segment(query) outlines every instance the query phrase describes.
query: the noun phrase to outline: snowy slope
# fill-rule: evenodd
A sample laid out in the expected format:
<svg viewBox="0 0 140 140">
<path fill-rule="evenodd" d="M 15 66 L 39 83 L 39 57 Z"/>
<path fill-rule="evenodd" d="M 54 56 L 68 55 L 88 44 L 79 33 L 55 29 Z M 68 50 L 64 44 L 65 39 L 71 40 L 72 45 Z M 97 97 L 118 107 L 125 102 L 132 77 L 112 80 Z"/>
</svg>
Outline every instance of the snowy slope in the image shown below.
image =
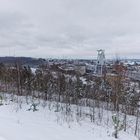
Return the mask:
<svg viewBox="0 0 140 140">
<path fill-rule="evenodd" d="M 63 122 L 60 118 L 61 116 L 57 113 L 53 111 L 50 111 L 47 106 L 45 108 L 41 106 L 38 107 L 39 111 L 34 112 L 32 111 L 27 111 L 30 105 L 24 104 L 21 105 L 22 109 L 19 109 L 20 105 L 12 102 L 8 102 L 7 105 L 0 106 L 0 140 L 114 140 L 116 139 L 112 137 L 112 131 L 107 132 L 107 128 L 95 125 L 92 123 L 88 121 L 84 120 L 79 123 L 75 122 L 74 120 L 69 123 Z M 119 137 L 119 140 L 136 140 L 138 139 L 126 133 L 122 132 L 121 133 Z"/>
</svg>

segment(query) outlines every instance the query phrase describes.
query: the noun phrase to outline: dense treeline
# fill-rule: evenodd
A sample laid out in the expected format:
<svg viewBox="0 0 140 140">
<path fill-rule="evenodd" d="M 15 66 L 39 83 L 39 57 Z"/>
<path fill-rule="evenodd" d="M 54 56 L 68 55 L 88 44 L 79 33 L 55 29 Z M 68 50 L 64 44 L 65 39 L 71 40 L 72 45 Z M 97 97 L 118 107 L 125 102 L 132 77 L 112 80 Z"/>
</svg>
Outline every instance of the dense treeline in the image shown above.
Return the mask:
<svg viewBox="0 0 140 140">
<path fill-rule="evenodd" d="M 65 111 L 68 116 L 71 111 L 71 105 L 73 104 L 77 106 L 77 114 L 80 118 L 82 115 L 82 111 L 81 106 L 90 107 L 90 113 L 89 115 L 92 122 L 94 122 L 96 117 L 95 109 L 98 108 L 99 110 L 98 116 L 101 122 L 103 116 L 103 109 L 114 111 L 117 115 L 121 112 L 124 113 L 123 127 L 126 132 L 127 128 L 127 115 L 136 115 L 136 121 L 135 136 L 138 132 L 139 112 L 139 82 L 133 82 L 125 76 L 125 72 L 123 68 L 120 64 L 115 64 L 115 69 L 116 71 L 114 75 L 105 75 L 101 77 L 96 77 L 91 75 L 85 76 L 86 80 L 78 74 L 67 74 L 62 72 L 54 69 L 50 70 L 46 65 L 42 65 L 37 68 L 35 72 L 28 66 L 24 66 L 18 62 L 13 65 L 5 65 L 2 63 L 0 63 L 0 91 L 3 92 L 12 93 L 21 96 L 27 96 L 25 97 L 32 96 L 33 98 L 42 99 L 48 101 L 56 101 L 56 112 L 61 110 L 60 102 L 66 105 Z"/>
</svg>

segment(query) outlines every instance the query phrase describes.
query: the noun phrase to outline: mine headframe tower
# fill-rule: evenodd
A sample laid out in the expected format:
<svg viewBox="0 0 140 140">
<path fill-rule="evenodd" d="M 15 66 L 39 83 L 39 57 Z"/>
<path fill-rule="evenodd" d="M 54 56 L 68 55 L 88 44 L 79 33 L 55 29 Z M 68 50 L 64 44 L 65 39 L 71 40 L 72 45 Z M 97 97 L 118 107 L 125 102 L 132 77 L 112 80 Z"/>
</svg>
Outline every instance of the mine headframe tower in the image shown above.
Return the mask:
<svg viewBox="0 0 140 140">
<path fill-rule="evenodd" d="M 106 68 L 105 55 L 105 51 L 101 49 L 96 51 L 98 52 L 97 60 L 94 73 L 97 75 L 101 76 L 106 72 Z"/>
</svg>

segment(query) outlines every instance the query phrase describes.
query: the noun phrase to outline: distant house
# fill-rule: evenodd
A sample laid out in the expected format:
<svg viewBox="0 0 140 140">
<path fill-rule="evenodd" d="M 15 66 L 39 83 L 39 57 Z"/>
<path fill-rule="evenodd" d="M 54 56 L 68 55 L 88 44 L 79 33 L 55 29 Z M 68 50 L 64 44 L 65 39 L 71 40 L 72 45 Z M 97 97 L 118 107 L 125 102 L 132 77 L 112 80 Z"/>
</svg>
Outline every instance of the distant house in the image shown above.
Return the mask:
<svg viewBox="0 0 140 140">
<path fill-rule="evenodd" d="M 95 69 L 95 65 L 87 64 L 86 65 L 86 72 L 89 73 L 94 73 Z"/>
<path fill-rule="evenodd" d="M 84 75 L 86 72 L 86 65 L 81 65 L 79 64 L 74 66 L 75 72 L 81 75 Z"/>
</svg>

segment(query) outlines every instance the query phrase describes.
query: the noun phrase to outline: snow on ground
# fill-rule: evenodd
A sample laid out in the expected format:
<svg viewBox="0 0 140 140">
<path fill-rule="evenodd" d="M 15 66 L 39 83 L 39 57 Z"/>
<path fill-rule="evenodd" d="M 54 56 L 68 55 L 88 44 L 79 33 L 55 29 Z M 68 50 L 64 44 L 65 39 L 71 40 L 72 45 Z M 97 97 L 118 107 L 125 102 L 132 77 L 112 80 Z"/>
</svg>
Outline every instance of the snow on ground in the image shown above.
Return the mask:
<svg viewBox="0 0 140 140">
<path fill-rule="evenodd" d="M 79 122 L 73 121 L 69 123 L 63 122 L 60 118 L 61 116 L 58 112 L 50 111 L 47 107 L 39 106 L 38 109 L 40 110 L 35 112 L 31 111 L 26 111 L 29 109 L 30 105 L 24 104 L 21 105 L 22 109 L 19 109 L 20 105 L 12 102 L 9 102 L 4 105 L 0 107 L 0 140 L 86 140 L 114 140 L 116 139 L 112 137 L 112 132 L 107 130 L 107 128 L 96 125 L 95 125 L 89 121 L 84 120 L 84 121 Z M 126 133 L 120 131 L 119 140 L 136 140 L 138 139 Z M 61 120 L 60 122 L 59 119 Z"/>
<path fill-rule="evenodd" d="M 31 68 L 32 73 L 35 74 L 36 70 L 36 68 Z"/>
</svg>

